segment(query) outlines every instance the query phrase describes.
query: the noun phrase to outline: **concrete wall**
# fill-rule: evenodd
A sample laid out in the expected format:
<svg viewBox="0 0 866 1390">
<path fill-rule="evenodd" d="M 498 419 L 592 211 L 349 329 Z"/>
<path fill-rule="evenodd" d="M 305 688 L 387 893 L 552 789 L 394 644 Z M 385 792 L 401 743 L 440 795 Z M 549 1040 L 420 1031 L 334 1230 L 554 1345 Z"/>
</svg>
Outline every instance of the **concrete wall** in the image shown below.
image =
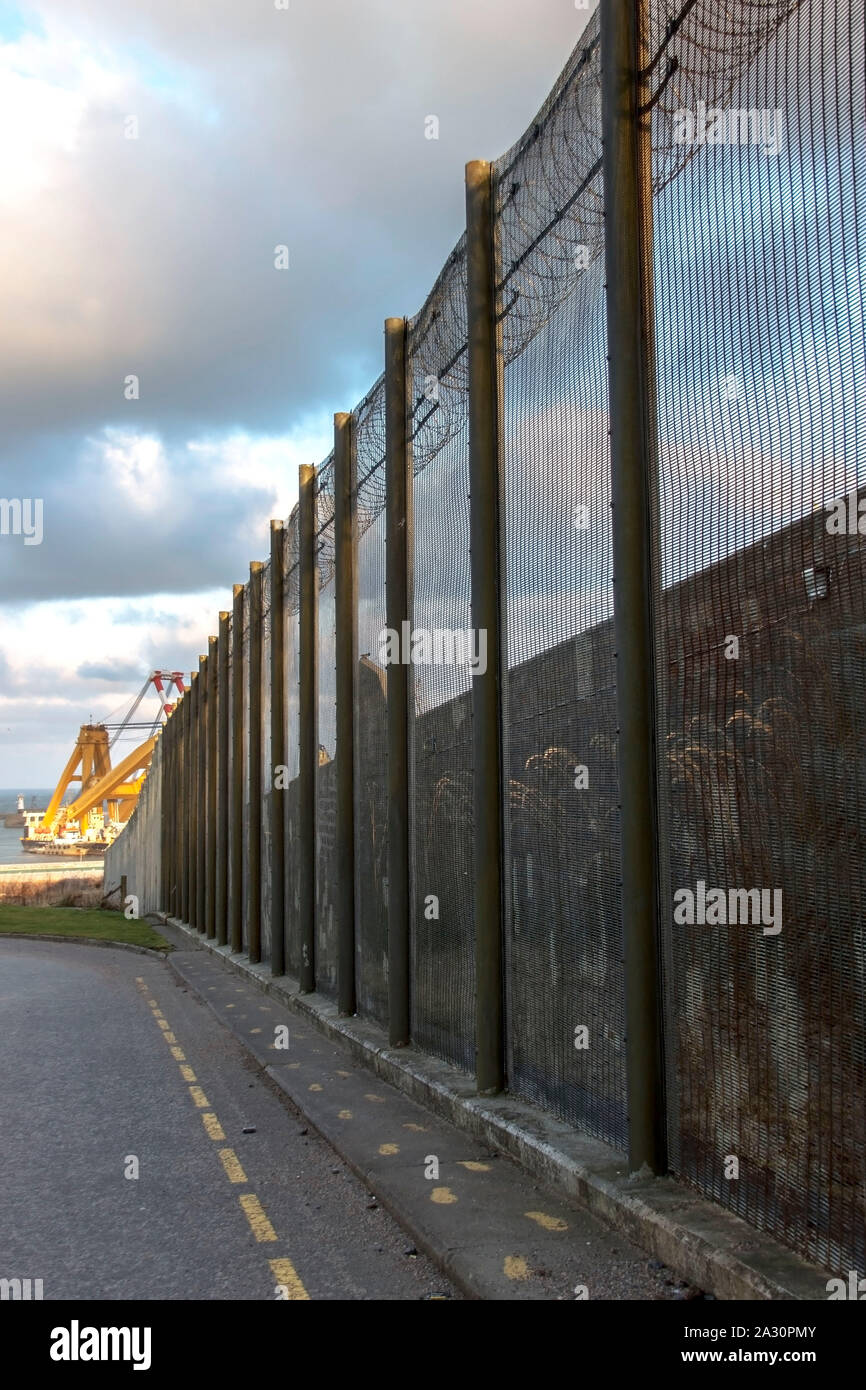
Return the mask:
<svg viewBox="0 0 866 1390">
<path fill-rule="evenodd" d="M 164 906 L 161 902 L 161 872 L 162 788 L 161 763 L 162 741 L 156 747 L 150 769 L 133 815 L 106 855 L 104 870 L 105 893 L 117 887 L 123 875 L 127 876 L 127 892 L 138 897 L 138 912 L 140 916 L 160 910 Z"/>
</svg>

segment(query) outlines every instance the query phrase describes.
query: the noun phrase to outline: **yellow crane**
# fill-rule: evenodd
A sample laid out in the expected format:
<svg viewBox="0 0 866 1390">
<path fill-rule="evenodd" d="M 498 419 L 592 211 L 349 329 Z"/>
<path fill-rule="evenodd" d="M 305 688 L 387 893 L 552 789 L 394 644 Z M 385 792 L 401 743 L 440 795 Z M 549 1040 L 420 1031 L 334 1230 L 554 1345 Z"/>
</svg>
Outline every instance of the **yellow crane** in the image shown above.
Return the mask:
<svg viewBox="0 0 866 1390">
<path fill-rule="evenodd" d="M 37 853 L 99 854 L 104 850 L 132 814 L 151 762 L 157 739 L 156 731 L 162 719 L 169 716 L 174 706 L 169 700 L 173 686 L 183 695 L 184 687 L 182 672 L 153 671 L 109 742 L 109 726 L 103 723 L 82 725 L 74 747 L 41 820 L 35 825 L 29 825 L 22 839 L 23 849 Z M 131 721 L 151 684 L 160 696 L 160 709 L 146 739 L 112 768 L 110 749 L 124 730 L 136 727 Z M 71 804 L 63 806 L 64 799 L 73 781 L 81 783 L 80 791 Z"/>
</svg>

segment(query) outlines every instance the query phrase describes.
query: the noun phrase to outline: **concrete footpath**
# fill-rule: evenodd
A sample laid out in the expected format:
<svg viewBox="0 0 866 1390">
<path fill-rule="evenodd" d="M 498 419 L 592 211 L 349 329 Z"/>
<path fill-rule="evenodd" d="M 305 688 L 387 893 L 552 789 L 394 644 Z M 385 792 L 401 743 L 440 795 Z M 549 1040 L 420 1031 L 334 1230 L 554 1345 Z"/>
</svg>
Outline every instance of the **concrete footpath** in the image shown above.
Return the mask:
<svg viewBox="0 0 866 1390">
<path fill-rule="evenodd" d="M 218 1018 L 168 970 L 162 955 L 0 936 L 0 1280 L 39 1280 L 35 1301 L 71 1303 L 88 1308 L 92 1299 L 127 1305 L 224 1301 L 235 1306 L 264 1301 L 459 1301 L 460 1292 L 424 1254 L 409 1253 L 405 1232 L 385 1211 L 372 1208 L 368 1189 L 297 1114 Z M 26 1312 L 11 1290 L 0 1284 L 4 1331 Z M 210 1340 L 202 1331 L 200 1312 L 185 1315 L 199 1347 Z M 246 1327 L 246 1313 L 227 1309 L 228 1324 Z M 125 1320 L 127 1313 L 112 1313 L 105 1321 Z"/>
<path fill-rule="evenodd" d="M 362 1019 L 339 1017 L 333 1003 L 317 995 L 298 995 L 295 985 L 172 920 L 159 927 L 178 948 L 168 957 L 170 968 L 207 1003 L 281 1090 L 465 1295 L 486 1299 L 826 1299 L 826 1274 L 734 1216 L 671 1180 L 627 1174 L 621 1158 L 605 1146 L 510 1096 L 478 1098 L 464 1076 L 412 1049 L 390 1049 L 380 1030 Z"/>
<path fill-rule="evenodd" d="M 701 1296 L 633 1244 L 605 1228 L 598 1220 L 549 1194 L 508 1157 L 473 1140 L 373 1075 L 338 1042 L 330 1041 L 280 1003 L 223 968 L 221 961 L 203 950 L 172 952 L 168 963 L 177 976 L 200 997 L 251 1054 L 308 1123 L 371 1190 L 371 1203 L 382 1206 L 408 1232 L 418 1251 L 429 1256 L 466 1296 L 488 1300 L 679 1299 Z"/>
</svg>

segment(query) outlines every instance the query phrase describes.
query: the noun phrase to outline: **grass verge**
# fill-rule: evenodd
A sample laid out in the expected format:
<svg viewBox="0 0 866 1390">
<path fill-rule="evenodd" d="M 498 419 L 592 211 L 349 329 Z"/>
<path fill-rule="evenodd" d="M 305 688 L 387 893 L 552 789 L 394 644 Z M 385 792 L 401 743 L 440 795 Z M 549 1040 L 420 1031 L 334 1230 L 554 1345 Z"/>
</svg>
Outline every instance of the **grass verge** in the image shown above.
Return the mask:
<svg viewBox="0 0 866 1390">
<path fill-rule="evenodd" d="M 145 921 L 127 919 L 118 911 L 80 909 L 63 907 L 26 907 L 0 904 L 0 935 L 46 935 L 122 943 L 162 950 L 171 949 L 168 942 Z"/>
</svg>

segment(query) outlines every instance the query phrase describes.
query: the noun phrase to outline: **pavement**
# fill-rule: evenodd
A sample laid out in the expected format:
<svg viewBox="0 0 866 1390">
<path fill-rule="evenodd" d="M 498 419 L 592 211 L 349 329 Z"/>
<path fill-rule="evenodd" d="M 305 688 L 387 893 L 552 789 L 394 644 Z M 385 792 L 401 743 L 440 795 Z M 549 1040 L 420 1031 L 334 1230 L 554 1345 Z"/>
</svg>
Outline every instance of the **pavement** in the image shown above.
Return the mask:
<svg viewBox="0 0 866 1390">
<path fill-rule="evenodd" d="M 476 1141 L 375 1075 L 340 1042 L 326 1037 L 271 996 L 229 970 L 211 952 L 189 947 L 188 937 L 166 926 L 158 928 L 181 947 L 170 954 L 170 968 L 238 1039 L 303 1118 L 325 1140 L 367 1186 L 373 1198 L 401 1224 L 418 1249 L 426 1253 L 467 1297 L 497 1300 L 688 1299 L 703 1296 L 657 1260 L 586 1211 L 555 1196 L 498 1149 Z"/>
<path fill-rule="evenodd" d="M 0 1166 L 0 1278 L 42 1278 L 45 1299 L 337 1299 L 668 1300 L 701 1296 L 658 1261 L 581 1209 L 555 1196 L 503 1153 L 476 1141 L 381 1080 L 334 1042 L 197 946 L 182 942 L 167 960 L 123 950 L 0 939 L 0 1106 L 5 1117 Z"/>
<path fill-rule="evenodd" d="M 44 1300 L 457 1299 L 460 1294 L 425 1256 L 414 1253 L 401 1228 L 370 1199 L 367 1188 L 285 1101 L 233 1036 L 170 971 L 163 959 L 118 949 L 0 939 L 0 1112 L 4 1116 L 0 1149 L 0 1279 L 42 1279 Z"/>
<path fill-rule="evenodd" d="M 647 1269 L 662 1276 L 662 1298 L 778 1301 L 826 1300 L 828 1271 L 800 1257 L 773 1237 L 669 1175 L 655 1176 L 646 1167 L 630 1172 L 627 1157 L 601 1140 L 508 1092 L 480 1096 L 471 1077 L 414 1046 L 392 1047 L 385 1030 L 368 1018 L 341 1014 L 334 1000 L 320 993 L 300 993 L 297 982 L 287 976 L 274 977 L 267 963 L 256 964 L 175 919 L 158 914 L 159 930 L 180 949 L 179 964 L 191 950 L 287 1011 L 286 1015 L 337 1047 L 369 1077 L 389 1087 L 477 1144 L 518 1164 L 523 1176 L 574 1211 L 587 1214 L 617 1239 L 616 1252 L 646 1251 Z M 627 1293 L 628 1280 L 619 1269 L 602 1297 L 659 1297 L 659 1292 Z M 454 1272 L 470 1295 L 483 1287 Z M 291 1072 L 281 1067 L 272 1073 L 285 1086 Z M 399 1219 L 411 1227 L 412 1213 L 404 1208 Z M 501 1297 L 493 1285 L 485 1285 L 485 1297 Z M 331 1143 L 344 1143 L 340 1134 L 331 1130 Z M 528 1297 L 531 1281 L 521 1281 Z"/>
</svg>

